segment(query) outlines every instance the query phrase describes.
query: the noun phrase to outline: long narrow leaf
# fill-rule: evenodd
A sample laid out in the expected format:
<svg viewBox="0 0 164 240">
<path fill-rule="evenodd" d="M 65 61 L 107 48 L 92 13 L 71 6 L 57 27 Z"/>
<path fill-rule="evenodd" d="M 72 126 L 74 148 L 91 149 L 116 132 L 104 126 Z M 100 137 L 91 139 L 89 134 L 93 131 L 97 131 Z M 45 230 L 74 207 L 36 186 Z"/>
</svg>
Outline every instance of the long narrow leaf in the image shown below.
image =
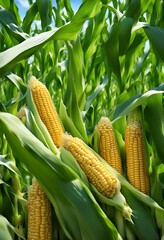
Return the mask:
<svg viewBox="0 0 164 240">
<path fill-rule="evenodd" d="M 164 60 L 164 46 L 163 42 L 164 36 L 164 28 L 161 28 L 153 26 L 146 26 L 144 29 L 149 39 L 152 44 L 152 46 L 156 54 L 160 57 L 163 62 Z"/>
<path fill-rule="evenodd" d="M 10 31 L 15 38 L 20 42 L 28 38 L 28 35 L 22 31 L 23 30 L 19 27 L 17 25 L 16 19 L 14 17 L 11 13 L 12 12 L 8 11 L 2 7 L 0 5 L 0 21 L 3 26 L 6 27 L 7 31 Z"/>
<path fill-rule="evenodd" d="M 147 105 L 147 99 L 151 96 L 155 94 L 162 94 L 164 91 L 164 84 L 161 84 L 159 87 L 153 90 L 153 89 L 141 95 L 137 95 L 132 97 L 126 101 L 116 107 L 113 119 L 116 120 L 120 117 L 128 113 L 136 107 L 143 104 Z"/>
</svg>

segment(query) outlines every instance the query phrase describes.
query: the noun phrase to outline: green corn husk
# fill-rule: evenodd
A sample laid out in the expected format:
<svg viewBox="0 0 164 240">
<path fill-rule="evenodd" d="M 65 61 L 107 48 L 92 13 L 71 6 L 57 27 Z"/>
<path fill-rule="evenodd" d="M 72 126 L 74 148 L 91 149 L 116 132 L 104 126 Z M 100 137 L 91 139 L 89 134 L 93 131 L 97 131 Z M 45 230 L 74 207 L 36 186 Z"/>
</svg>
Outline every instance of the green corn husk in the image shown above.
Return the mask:
<svg viewBox="0 0 164 240">
<path fill-rule="evenodd" d="M 123 187 L 122 189 L 123 193 L 126 197 L 128 203 L 131 207 L 133 209 L 134 213 L 132 217 L 134 223 L 133 225 L 129 223 L 130 224 L 126 223 L 128 224 L 134 234 L 141 240 L 147 240 L 151 239 L 156 240 L 160 240 L 160 236 L 155 219 L 155 218 L 152 213 L 151 210 L 146 204 L 142 202 L 134 196 L 131 193 L 127 188 Z M 149 231 L 145 231 L 145 229 L 149 229 Z"/>
<path fill-rule="evenodd" d="M 17 229 L 10 224 L 10 223 L 4 216 L 0 215 L 0 239 L 7 240 L 12 240 L 16 238 L 13 236 L 17 236 L 16 235 L 20 238 L 19 239 L 25 240 L 25 238 L 21 232 L 21 230 L 19 229 Z"/>
<path fill-rule="evenodd" d="M 147 226 L 154 228 L 150 230 L 154 233 L 155 238 L 153 239 L 159 239 L 160 235 L 161 237 L 163 232 L 164 228 L 162 223 L 164 219 L 164 210 L 154 199 L 147 195 L 141 192 L 134 187 L 120 174 L 114 169 L 106 163 L 104 163 L 112 172 L 116 174 L 121 183 L 121 187 L 123 194 L 126 198 L 127 202 L 132 209 L 133 211 L 132 220 L 134 224 L 135 231 L 139 231 L 140 227 L 143 231 L 143 235 L 146 228 L 142 229 L 142 225 L 140 221 L 141 217 L 144 222 L 147 222 Z M 138 226 L 135 224 L 136 218 L 137 217 L 138 219 L 136 220 L 140 222 Z M 151 239 L 152 234 L 149 235 L 148 234 L 146 235 L 150 237 L 146 239 Z M 144 217 L 142 215 L 142 211 L 146 211 Z M 146 206 L 145 208 L 148 208 L 147 212 L 144 208 L 144 206 Z M 157 225 L 158 227 L 158 232 L 157 229 Z M 104 161 L 103 158 L 102 161 Z M 144 238 L 139 238 L 142 239 Z"/>
<path fill-rule="evenodd" d="M 9 228 L 8 228 L 10 225 L 6 218 L 1 215 L 0 216 L 0 239 L 7 240 L 12 240 L 12 236 L 11 236 Z"/>
<path fill-rule="evenodd" d="M 8 113 L 0 112 L 0 121 L 1 131 L 3 131 L 12 149 L 14 157 L 25 164 L 28 170 L 37 178 L 53 205 L 59 221 L 67 237 L 72 240 L 77 239 L 89 240 L 110 239 L 116 240 L 121 238 L 115 227 L 106 216 L 85 184 L 80 179 L 76 173 L 69 167 L 64 164 L 58 156 L 56 156 L 37 139 L 23 124 L 18 118 Z"/>
<path fill-rule="evenodd" d="M 30 130 L 39 140 L 43 142 L 45 146 L 47 146 L 50 150 L 56 154 L 58 151 L 57 147 L 55 146 L 49 133 L 46 127 L 42 121 L 40 117 L 37 109 L 34 102 L 30 89 L 28 89 L 27 92 L 27 98 L 26 96 L 28 106 L 31 109 L 26 111 L 27 120 L 26 124 L 28 129 L 30 129 Z"/>
</svg>

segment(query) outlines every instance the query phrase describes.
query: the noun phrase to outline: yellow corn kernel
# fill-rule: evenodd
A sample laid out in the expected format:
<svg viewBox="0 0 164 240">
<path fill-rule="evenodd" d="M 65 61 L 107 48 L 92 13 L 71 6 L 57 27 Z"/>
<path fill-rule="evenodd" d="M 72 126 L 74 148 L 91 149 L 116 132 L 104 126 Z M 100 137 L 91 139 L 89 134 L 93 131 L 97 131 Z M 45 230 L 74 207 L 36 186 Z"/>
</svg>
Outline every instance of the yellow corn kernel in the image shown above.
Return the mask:
<svg viewBox="0 0 164 240">
<path fill-rule="evenodd" d="M 107 169 L 106 168 L 90 148 L 80 139 L 76 137 L 72 137 L 71 135 L 65 134 L 64 133 L 62 140 L 62 144 L 67 150 L 71 152 L 74 157 L 86 175 L 90 183 L 94 185 L 97 190 L 106 197 L 111 198 L 120 191 L 120 183 L 116 176 Z"/>
<path fill-rule="evenodd" d="M 99 153 L 102 158 L 107 162 L 108 162 L 110 166 L 112 166 L 115 170 L 121 174 L 123 174 L 122 165 L 122 163 L 118 146 L 114 132 L 112 125 L 112 124 L 109 119 L 110 118 L 105 117 L 101 117 L 101 118 L 96 127 L 100 135 L 99 146 Z"/>
<path fill-rule="evenodd" d="M 125 137 L 125 146 L 126 158 L 127 176 L 129 180 L 130 183 L 140 191 L 146 194 L 150 194 L 150 181 L 149 176 L 147 170 L 146 161 L 146 149 L 144 137 L 142 124 L 141 117 L 139 110 L 140 109 L 136 109 L 130 113 L 128 117 L 127 128 L 126 126 Z"/>
<path fill-rule="evenodd" d="M 30 187 L 28 197 L 28 240 L 52 240 L 53 238 L 52 223 L 52 219 L 51 204 L 43 189 L 41 187 L 36 179 L 34 178 Z"/>
<path fill-rule="evenodd" d="M 40 82 L 33 76 L 32 76 L 29 82 L 29 84 L 32 94 L 35 104 L 41 119 L 47 128 L 51 136 L 54 143 L 57 147 L 59 147 L 61 138 L 61 136 L 63 133 L 64 132 L 62 124 L 59 117 L 52 100 L 49 92 L 45 85 Z"/>
</svg>

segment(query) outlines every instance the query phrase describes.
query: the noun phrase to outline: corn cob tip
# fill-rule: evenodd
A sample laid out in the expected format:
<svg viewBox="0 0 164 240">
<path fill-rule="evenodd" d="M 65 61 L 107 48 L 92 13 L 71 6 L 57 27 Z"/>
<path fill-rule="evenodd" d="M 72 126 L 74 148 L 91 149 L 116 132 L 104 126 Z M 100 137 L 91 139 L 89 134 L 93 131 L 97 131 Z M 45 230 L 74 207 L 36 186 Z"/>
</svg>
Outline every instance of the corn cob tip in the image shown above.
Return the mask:
<svg viewBox="0 0 164 240">
<path fill-rule="evenodd" d="M 51 98 L 48 90 L 44 84 L 38 80 L 35 76 L 31 76 L 30 80 L 29 81 L 29 87 L 30 89 L 33 93 L 41 90 L 41 88 L 44 92 L 45 95 L 46 91 L 49 96 Z"/>
<path fill-rule="evenodd" d="M 16 116 L 20 119 L 22 119 L 26 117 L 26 109 L 23 105 L 17 113 Z"/>
<path fill-rule="evenodd" d="M 121 184 L 118 178 L 116 176 L 116 184 L 115 182 L 114 186 L 116 190 L 115 194 L 118 195 L 116 194 L 120 193 L 121 188 Z"/>
<path fill-rule="evenodd" d="M 130 112 L 127 117 L 127 123 L 129 124 L 132 123 L 130 124 L 135 124 L 141 122 L 141 113 L 139 109 L 140 108 L 136 108 Z"/>
<path fill-rule="evenodd" d="M 109 124 L 112 125 L 111 122 L 108 117 L 102 116 L 99 121 L 98 124 L 98 126 L 108 126 Z"/>
<path fill-rule="evenodd" d="M 29 86 L 31 90 L 33 90 L 37 88 L 38 84 L 40 85 L 41 84 L 44 86 L 35 76 L 32 76 L 29 81 Z"/>
<path fill-rule="evenodd" d="M 31 76 L 30 80 L 29 81 L 29 85 L 31 89 L 33 85 L 33 84 L 37 83 L 35 82 L 38 81 L 35 76 Z"/>
<path fill-rule="evenodd" d="M 73 136 L 66 132 L 61 135 L 60 147 L 63 147 L 68 148 L 69 146 L 69 142 L 70 144 L 69 140 L 74 138 L 73 137 Z"/>
<path fill-rule="evenodd" d="M 124 196 L 121 192 L 117 193 L 113 198 L 113 200 L 123 206 L 122 213 L 122 215 L 124 218 L 132 223 L 133 223 L 132 216 L 133 216 L 133 212 L 130 206 L 128 205 Z"/>
<path fill-rule="evenodd" d="M 32 81 L 38 81 L 38 79 L 34 76 L 32 75 L 29 81 L 29 83 Z"/>
<path fill-rule="evenodd" d="M 109 130 L 109 128 L 112 128 L 112 124 L 108 117 L 102 116 L 95 127 L 100 134 L 101 134 L 102 131 Z"/>
</svg>

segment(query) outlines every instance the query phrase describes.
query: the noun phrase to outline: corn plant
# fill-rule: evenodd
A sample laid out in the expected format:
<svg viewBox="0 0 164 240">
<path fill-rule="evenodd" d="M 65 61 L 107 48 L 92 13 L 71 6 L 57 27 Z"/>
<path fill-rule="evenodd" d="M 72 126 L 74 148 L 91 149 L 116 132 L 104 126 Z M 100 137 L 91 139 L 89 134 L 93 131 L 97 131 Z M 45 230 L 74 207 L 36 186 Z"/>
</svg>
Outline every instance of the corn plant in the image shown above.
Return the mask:
<svg viewBox="0 0 164 240">
<path fill-rule="evenodd" d="M 77 9 L 74 8 L 74 1 L 58 0 L 54 1 L 34 0 L 23 1 L 28 5 L 23 16 L 18 1 L 0 0 L 0 183 L 0 239 L 9 240 L 26 239 L 31 240 L 48 239 L 55 240 L 70 239 L 74 240 L 111 239 L 162 240 L 164 236 L 164 109 L 164 85 L 163 76 L 164 46 L 163 1 L 157 0 L 93 0 L 84 0 L 78 3 Z M 111 182 L 108 186 L 105 181 L 109 173 L 116 179 L 117 190 L 111 194 L 104 194 L 106 190 L 111 193 L 112 189 Z M 50 218 L 46 218 L 48 214 L 41 199 L 44 199 L 51 213 Z M 119 170 L 112 161 L 112 156 L 117 156 L 119 163 Z M 50 221 L 48 230 L 44 230 L 45 220 Z M 30 193 L 34 183 L 37 190 Z M 31 198 L 35 204 L 33 208 L 30 202 Z M 38 214 L 31 213 L 32 208 Z M 129 161 L 135 158 L 135 163 Z M 58 118 L 59 124 L 55 125 Z"/>
</svg>

